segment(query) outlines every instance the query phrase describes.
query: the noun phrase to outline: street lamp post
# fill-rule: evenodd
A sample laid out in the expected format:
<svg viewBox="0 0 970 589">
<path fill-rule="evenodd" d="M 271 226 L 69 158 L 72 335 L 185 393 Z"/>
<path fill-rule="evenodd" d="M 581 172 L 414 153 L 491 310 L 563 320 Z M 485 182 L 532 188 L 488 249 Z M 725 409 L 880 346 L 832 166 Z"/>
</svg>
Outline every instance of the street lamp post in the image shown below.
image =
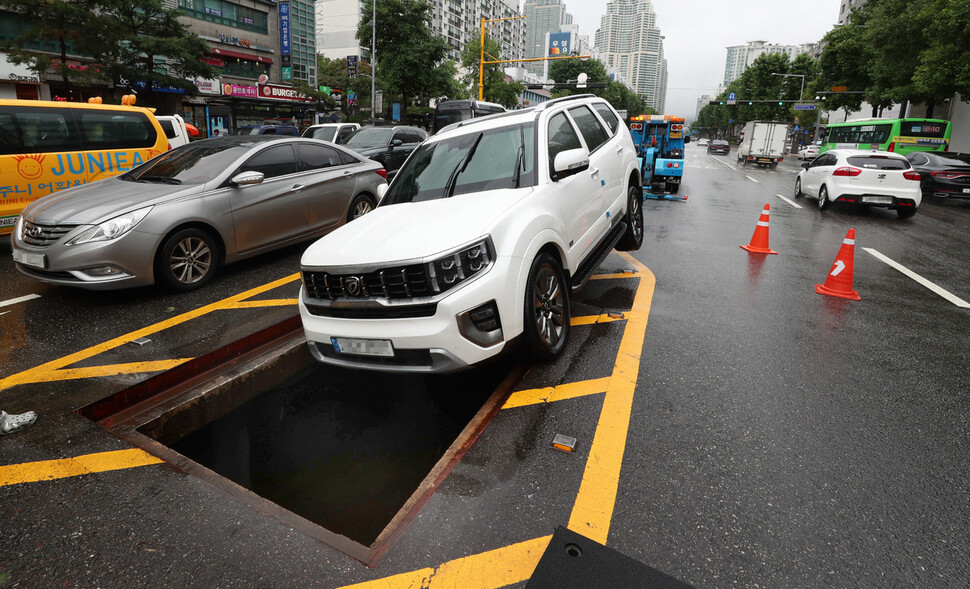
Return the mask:
<svg viewBox="0 0 970 589">
<path fill-rule="evenodd" d="M 372 42 L 371 65 L 371 125 L 373 126 L 375 122 L 375 101 L 376 95 L 375 91 L 376 69 L 376 5 L 377 0 L 372 0 Z"/>
<path fill-rule="evenodd" d="M 802 100 L 802 97 L 804 93 L 805 75 L 799 74 L 792 74 L 772 73 L 771 75 L 775 76 L 792 77 L 801 77 L 801 88 L 799 96 L 798 95 L 798 100 Z"/>
</svg>

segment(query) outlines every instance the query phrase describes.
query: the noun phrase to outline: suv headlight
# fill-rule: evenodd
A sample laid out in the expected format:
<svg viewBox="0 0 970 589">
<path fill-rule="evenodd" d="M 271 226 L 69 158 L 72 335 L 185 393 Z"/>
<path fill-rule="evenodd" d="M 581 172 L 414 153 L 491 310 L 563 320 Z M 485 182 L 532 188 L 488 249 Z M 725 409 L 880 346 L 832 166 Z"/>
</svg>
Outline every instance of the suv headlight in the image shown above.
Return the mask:
<svg viewBox="0 0 970 589">
<path fill-rule="evenodd" d="M 463 281 L 483 272 L 490 266 L 494 258 L 488 238 L 486 238 L 471 246 L 446 255 L 427 263 L 428 275 L 435 294 L 447 291 Z"/>
<path fill-rule="evenodd" d="M 106 241 L 118 238 L 132 229 L 153 209 L 152 205 L 144 208 L 122 215 L 101 223 L 90 228 L 65 243 L 65 245 L 70 246 L 91 242 Z"/>
</svg>

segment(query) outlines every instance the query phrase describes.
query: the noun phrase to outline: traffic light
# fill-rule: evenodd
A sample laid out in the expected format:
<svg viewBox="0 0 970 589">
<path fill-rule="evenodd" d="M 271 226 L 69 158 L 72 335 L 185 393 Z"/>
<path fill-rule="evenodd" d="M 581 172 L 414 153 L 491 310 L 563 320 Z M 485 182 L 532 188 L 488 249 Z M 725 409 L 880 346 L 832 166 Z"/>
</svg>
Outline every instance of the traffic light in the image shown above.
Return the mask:
<svg viewBox="0 0 970 589">
<path fill-rule="evenodd" d="M 753 101 L 748 101 L 748 103 L 746 104 L 750 105 L 748 106 L 753 105 Z"/>
<path fill-rule="evenodd" d="M 784 104 L 784 102 L 783 101 L 779 101 L 778 104 L 779 106 L 783 106 Z"/>
</svg>

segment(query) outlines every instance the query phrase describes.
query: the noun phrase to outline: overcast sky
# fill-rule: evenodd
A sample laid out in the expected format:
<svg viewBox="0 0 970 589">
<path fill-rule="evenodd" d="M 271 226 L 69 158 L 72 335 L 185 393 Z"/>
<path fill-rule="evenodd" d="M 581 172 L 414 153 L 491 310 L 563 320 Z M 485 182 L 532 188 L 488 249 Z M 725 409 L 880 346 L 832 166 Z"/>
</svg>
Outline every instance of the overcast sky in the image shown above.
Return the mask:
<svg viewBox="0 0 970 589">
<path fill-rule="evenodd" d="M 705 94 L 712 94 L 723 80 L 727 47 L 744 44 L 749 41 L 761 40 L 776 44 L 793 45 L 818 41 L 837 23 L 840 0 L 652 0 L 664 43 L 665 56 L 668 61 L 668 88 L 665 113 L 683 116 L 693 120 L 697 98 Z M 581 34 L 589 35 L 591 44 L 595 43 L 595 35 L 608 0 L 564 0 L 568 13 L 572 14 Z"/>
</svg>

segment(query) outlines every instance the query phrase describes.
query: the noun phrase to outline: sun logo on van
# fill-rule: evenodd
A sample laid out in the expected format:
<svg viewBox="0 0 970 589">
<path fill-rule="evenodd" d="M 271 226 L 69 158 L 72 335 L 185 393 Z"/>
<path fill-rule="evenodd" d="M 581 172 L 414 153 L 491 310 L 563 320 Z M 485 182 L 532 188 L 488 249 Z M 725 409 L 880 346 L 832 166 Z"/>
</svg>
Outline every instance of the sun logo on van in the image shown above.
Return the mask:
<svg viewBox="0 0 970 589">
<path fill-rule="evenodd" d="M 43 172 L 42 163 L 46 156 L 42 154 L 26 154 L 24 155 L 14 156 L 14 160 L 17 161 L 17 168 L 18 172 L 24 179 L 31 180 L 39 178 Z"/>
</svg>

